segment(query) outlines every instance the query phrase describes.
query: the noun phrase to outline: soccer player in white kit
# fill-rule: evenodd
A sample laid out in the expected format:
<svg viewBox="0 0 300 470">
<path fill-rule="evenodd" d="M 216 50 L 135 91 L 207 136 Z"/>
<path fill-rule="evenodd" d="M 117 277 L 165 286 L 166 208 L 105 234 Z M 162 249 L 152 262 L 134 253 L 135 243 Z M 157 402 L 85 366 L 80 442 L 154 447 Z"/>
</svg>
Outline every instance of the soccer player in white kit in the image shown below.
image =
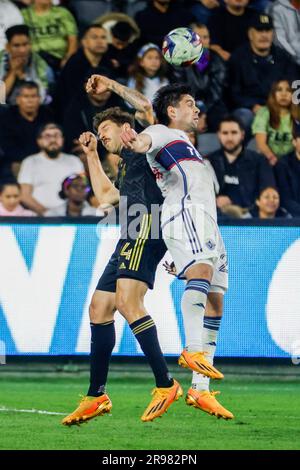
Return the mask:
<svg viewBox="0 0 300 470">
<path fill-rule="evenodd" d="M 186 280 L 186 285 L 181 304 L 186 341 L 186 346 L 179 359 L 179 365 L 193 369 L 192 387 L 187 392 L 186 403 L 218 417 L 232 420 L 233 414 L 222 406 L 215 398 L 216 392 L 209 392 L 209 378 L 222 379 L 224 375 L 213 366 L 213 361 L 219 327 L 223 309 L 223 298 L 228 286 L 228 277 L 226 252 L 217 223 L 215 195 L 213 178 L 210 170 L 199 153 L 191 143 L 186 134 L 197 129 L 199 111 L 188 87 L 180 84 L 163 86 L 157 93 L 153 102 L 153 107 L 160 124 L 150 126 L 138 135 L 133 129 L 123 132 L 121 136 L 124 146 L 138 153 L 145 153 L 149 164 L 156 176 L 158 184 L 164 197 L 162 212 L 162 229 L 164 240 L 175 263 L 178 277 Z"/>
</svg>

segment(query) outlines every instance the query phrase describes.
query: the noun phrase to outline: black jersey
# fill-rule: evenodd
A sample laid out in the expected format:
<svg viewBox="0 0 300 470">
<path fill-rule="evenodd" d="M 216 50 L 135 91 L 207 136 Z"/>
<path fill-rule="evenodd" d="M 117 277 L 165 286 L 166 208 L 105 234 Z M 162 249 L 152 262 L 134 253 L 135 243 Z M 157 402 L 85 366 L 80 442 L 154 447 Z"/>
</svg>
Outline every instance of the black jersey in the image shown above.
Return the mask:
<svg viewBox="0 0 300 470">
<path fill-rule="evenodd" d="M 145 155 L 135 153 L 129 150 L 124 149 L 121 153 L 121 160 L 119 168 L 118 178 L 116 184 L 120 192 L 120 198 L 119 213 L 121 228 L 121 238 L 135 238 L 135 234 L 139 234 L 141 219 L 144 214 L 152 214 L 153 229 L 152 234 L 160 228 L 160 219 L 159 214 L 163 199 L 161 192 L 156 183 L 155 177 L 146 159 Z"/>
</svg>

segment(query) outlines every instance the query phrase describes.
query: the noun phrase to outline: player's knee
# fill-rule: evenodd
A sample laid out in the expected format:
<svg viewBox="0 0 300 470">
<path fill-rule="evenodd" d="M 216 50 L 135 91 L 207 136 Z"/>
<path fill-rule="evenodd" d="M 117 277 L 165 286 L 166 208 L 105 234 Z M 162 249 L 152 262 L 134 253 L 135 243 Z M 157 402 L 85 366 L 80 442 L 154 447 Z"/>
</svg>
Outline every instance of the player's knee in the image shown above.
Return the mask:
<svg viewBox="0 0 300 470">
<path fill-rule="evenodd" d="M 122 292 L 117 294 L 116 301 L 116 307 L 119 312 L 124 316 L 129 323 L 133 322 L 140 318 L 142 318 L 145 314 L 144 306 L 140 299 L 134 298 L 130 295 L 129 296 L 126 292 Z"/>
<path fill-rule="evenodd" d="M 90 322 L 93 323 L 102 323 L 113 320 L 114 316 L 114 314 L 112 310 L 109 306 L 102 303 L 97 299 L 92 298 L 89 308 L 89 314 Z"/>
</svg>

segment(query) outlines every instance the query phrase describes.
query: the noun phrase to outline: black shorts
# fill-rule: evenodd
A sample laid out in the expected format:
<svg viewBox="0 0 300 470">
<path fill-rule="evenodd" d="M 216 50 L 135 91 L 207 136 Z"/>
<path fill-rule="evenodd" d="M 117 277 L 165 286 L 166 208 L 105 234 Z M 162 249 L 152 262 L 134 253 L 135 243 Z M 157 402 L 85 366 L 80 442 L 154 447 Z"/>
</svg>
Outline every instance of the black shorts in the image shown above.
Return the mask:
<svg viewBox="0 0 300 470">
<path fill-rule="evenodd" d="M 119 240 L 115 250 L 110 259 L 97 285 L 96 290 L 112 292 L 116 292 L 116 287 L 117 279 L 122 278 L 129 278 L 145 282 L 151 290 L 153 288 L 155 275 L 158 264 L 166 252 L 167 248 L 163 240 L 139 239 L 136 240 L 124 239 Z"/>
</svg>

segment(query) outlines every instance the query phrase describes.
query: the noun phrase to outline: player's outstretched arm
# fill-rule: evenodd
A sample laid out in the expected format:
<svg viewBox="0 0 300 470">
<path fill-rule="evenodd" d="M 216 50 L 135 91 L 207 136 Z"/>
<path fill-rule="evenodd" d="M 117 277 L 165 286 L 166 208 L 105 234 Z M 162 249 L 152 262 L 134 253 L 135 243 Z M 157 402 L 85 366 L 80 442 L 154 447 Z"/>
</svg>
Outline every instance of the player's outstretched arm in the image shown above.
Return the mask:
<svg viewBox="0 0 300 470">
<path fill-rule="evenodd" d="M 90 132 L 84 132 L 79 136 L 79 141 L 86 156 L 88 164 L 92 186 L 95 195 L 100 205 L 105 205 L 109 204 L 114 205 L 119 202 L 119 192 L 117 189 L 109 179 L 105 173 L 101 164 L 97 150 L 97 140 L 94 134 Z"/>
<path fill-rule="evenodd" d="M 151 145 L 151 136 L 143 132 L 139 134 L 132 128 L 128 127 L 121 132 L 120 136 L 124 147 L 137 153 L 146 153 L 150 149 Z"/>
<path fill-rule="evenodd" d="M 154 123 L 154 117 L 152 105 L 150 100 L 146 98 L 143 94 L 138 91 L 134 89 L 131 89 L 121 84 L 116 81 L 104 76 L 100 75 L 92 75 L 89 79 L 87 83 L 86 88 L 87 93 L 92 94 L 99 94 L 109 90 L 110 91 L 115 93 L 126 101 L 136 110 L 135 117 L 139 122 L 142 126 L 146 127 Z"/>
</svg>

